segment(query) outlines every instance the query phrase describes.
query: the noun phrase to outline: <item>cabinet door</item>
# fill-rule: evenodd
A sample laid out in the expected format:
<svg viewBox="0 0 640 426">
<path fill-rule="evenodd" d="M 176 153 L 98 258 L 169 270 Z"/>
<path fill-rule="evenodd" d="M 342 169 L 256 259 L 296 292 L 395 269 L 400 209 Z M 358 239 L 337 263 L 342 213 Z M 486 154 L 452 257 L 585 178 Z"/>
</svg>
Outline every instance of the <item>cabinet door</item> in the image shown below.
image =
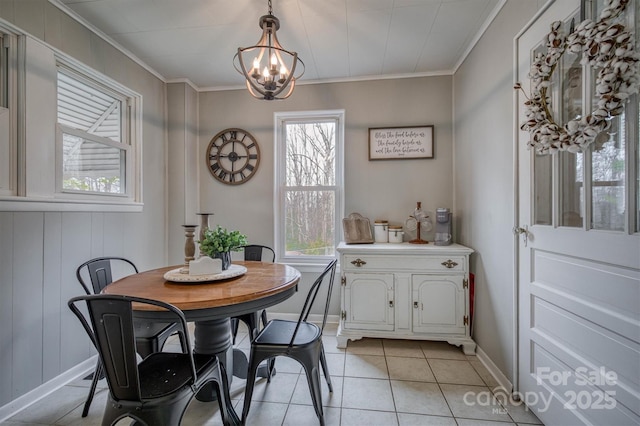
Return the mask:
<svg viewBox="0 0 640 426">
<path fill-rule="evenodd" d="M 393 306 L 394 282 L 394 275 L 392 274 L 345 273 L 346 283 L 344 290 L 344 308 L 345 312 L 344 329 L 357 329 L 390 331 L 394 330 L 394 310 Z"/>
<path fill-rule="evenodd" d="M 463 286 L 463 276 L 412 275 L 413 327 L 414 332 L 457 334 L 465 334 L 464 320 L 465 312 L 465 292 Z"/>
</svg>

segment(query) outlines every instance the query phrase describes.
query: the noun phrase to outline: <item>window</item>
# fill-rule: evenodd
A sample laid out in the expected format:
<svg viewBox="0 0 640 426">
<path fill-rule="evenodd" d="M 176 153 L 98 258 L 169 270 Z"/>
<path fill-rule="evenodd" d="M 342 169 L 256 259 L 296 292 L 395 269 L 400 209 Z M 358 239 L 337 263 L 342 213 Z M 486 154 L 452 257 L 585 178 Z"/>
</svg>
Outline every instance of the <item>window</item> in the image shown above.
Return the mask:
<svg viewBox="0 0 640 426">
<path fill-rule="evenodd" d="M 326 262 L 327 257 L 335 257 L 335 248 L 341 237 L 341 220 L 343 216 L 343 167 L 344 110 L 331 111 L 275 113 L 276 169 L 276 235 L 275 240 L 278 259 L 287 262 L 307 263 Z"/>
<path fill-rule="evenodd" d="M 128 98 L 123 94 L 114 91 L 61 66 L 57 73 L 57 97 L 58 149 L 62 159 L 58 172 L 59 179 L 58 190 L 64 192 L 82 192 L 108 195 L 127 195 L 127 178 L 132 172 L 127 166 L 132 160 L 132 151 L 127 137 L 128 119 L 126 113 L 128 109 Z"/>
<path fill-rule="evenodd" d="M 17 36 L 0 28 L 0 195 L 15 195 L 17 191 L 17 137 L 16 133 L 17 101 Z"/>
</svg>

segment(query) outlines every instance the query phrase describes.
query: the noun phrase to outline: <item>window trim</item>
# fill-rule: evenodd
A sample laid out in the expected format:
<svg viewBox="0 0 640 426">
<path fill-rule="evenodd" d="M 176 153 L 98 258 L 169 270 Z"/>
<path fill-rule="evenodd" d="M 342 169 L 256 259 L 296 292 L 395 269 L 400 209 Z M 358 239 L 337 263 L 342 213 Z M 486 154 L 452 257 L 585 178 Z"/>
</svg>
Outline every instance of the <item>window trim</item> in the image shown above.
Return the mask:
<svg viewBox="0 0 640 426">
<path fill-rule="evenodd" d="M 119 142 L 61 124 L 56 120 L 56 165 L 55 169 L 56 179 L 56 198 L 84 200 L 92 202 L 97 201 L 120 203 L 124 202 L 133 203 L 142 199 L 138 189 L 141 186 L 139 180 L 141 164 L 138 145 L 142 143 L 141 137 L 136 141 L 136 127 L 139 127 L 137 117 L 141 114 L 137 105 L 141 105 L 141 98 L 139 94 L 82 64 L 66 56 L 56 55 L 56 75 L 62 73 L 80 82 L 105 93 L 121 101 L 120 117 L 121 123 L 120 137 L 121 141 Z M 63 132 L 71 134 L 125 151 L 124 180 L 124 193 L 104 193 L 63 189 L 63 171 L 62 136 Z M 56 106 L 57 104 L 57 78 L 56 80 Z"/>
<path fill-rule="evenodd" d="M 344 171 L 345 129 L 346 125 L 344 109 L 321 110 L 286 112 L 274 112 L 274 224 L 274 237 L 276 257 L 277 261 L 297 265 L 310 265 L 313 270 L 313 265 L 325 264 L 329 256 L 305 256 L 301 257 L 285 256 L 284 244 L 285 244 L 283 233 L 285 228 L 284 217 L 284 190 L 286 179 L 286 175 L 284 167 L 286 163 L 286 146 L 285 123 L 289 121 L 314 121 L 314 119 L 329 119 L 336 120 L 335 174 L 335 207 L 334 240 L 335 247 L 342 239 L 342 219 L 344 215 Z"/>
<path fill-rule="evenodd" d="M 18 194 L 19 190 L 18 168 L 19 148 L 17 131 L 18 125 L 18 65 L 19 35 L 4 25 L 0 25 L 0 31 L 2 35 L 0 38 L 0 48 L 3 50 L 2 55 L 5 61 L 0 72 L 0 77 L 4 80 L 0 83 L 4 86 L 0 90 L 0 94 L 4 99 L 0 100 L 0 106 L 7 111 L 9 123 L 7 146 L 3 149 L 8 155 L 0 165 L 2 167 L 7 167 L 8 178 L 4 181 L 0 181 L 0 196 L 14 196 Z"/>
</svg>

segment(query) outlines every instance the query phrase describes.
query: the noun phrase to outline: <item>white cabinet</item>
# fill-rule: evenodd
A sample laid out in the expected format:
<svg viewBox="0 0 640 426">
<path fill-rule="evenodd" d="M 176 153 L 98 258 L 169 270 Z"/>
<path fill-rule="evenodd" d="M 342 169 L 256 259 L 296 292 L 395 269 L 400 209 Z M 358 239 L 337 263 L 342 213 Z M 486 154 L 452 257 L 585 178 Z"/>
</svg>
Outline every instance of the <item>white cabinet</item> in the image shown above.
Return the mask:
<svg viewBox="0 0 640 426">
<path fill-rule="evenodd" d="M 465 354 L 474 354 L 476 345 L 470 337 L 469 316 L 469 256 L 474 250 L 457 244 L 446 246 L 383 243 L 348 245 L 342 242 L 337 249 L 340 254 L 341 276 L 341 318 L 337 335 L 338 347 L 345 348 L 347 341 L 370 337 L 430 340 L 439 340 L 463 347 Z"/>
</svg>

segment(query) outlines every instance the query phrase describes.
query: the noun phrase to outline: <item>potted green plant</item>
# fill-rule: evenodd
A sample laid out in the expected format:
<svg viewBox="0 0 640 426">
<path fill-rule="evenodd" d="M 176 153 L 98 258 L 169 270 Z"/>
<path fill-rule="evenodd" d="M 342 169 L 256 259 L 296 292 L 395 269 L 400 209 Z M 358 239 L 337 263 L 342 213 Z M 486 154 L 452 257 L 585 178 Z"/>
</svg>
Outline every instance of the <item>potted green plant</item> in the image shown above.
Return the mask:
<svg viewBox="0 0 640 426">
<path fill-rule="evenodd" d="M 239 251 L 241 247 L 247 245 L 247 236 L 236 230 L 229 231 L 219 225 L 214 229 L 207 229 L 204 233 L 202 240 L 199 243 L 201 255 L 205 255 L 214 258 L 220 258 L 222 261 L 222 270 L 227 270 L 231 262 L 230 251 Z"/>
</svg>

